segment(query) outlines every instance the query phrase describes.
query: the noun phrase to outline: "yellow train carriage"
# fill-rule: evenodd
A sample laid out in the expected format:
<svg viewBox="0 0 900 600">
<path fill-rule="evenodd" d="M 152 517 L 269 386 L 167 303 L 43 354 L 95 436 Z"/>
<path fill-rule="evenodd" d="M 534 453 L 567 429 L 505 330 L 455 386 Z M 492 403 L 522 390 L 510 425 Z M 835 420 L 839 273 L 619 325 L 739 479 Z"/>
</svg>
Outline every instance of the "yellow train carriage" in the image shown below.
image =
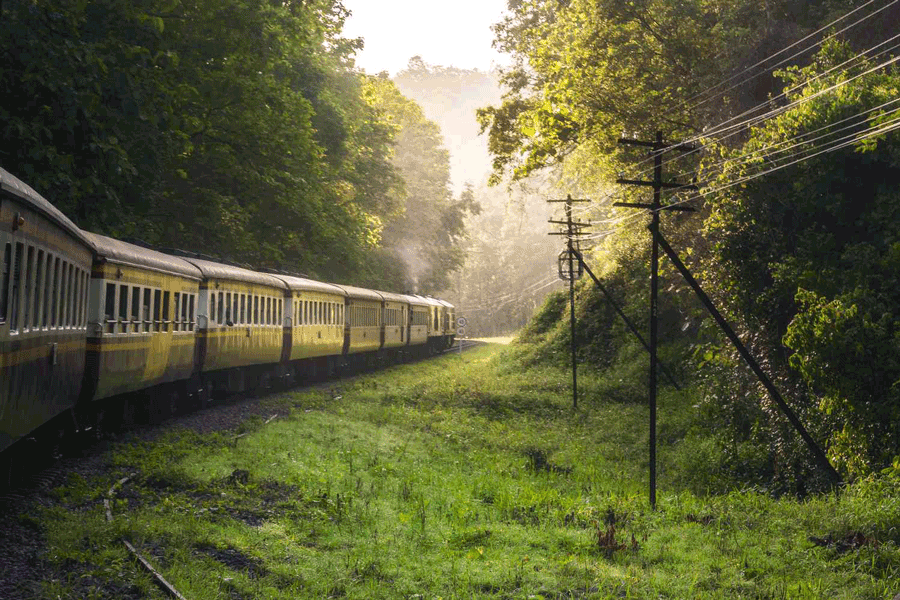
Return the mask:
<svg viewBox="0 0 900 600">
<path fill-rule="evenodd" d="M 379 291 L 383 299 L 382 330 L 382 348 L 386 349 L 402 347 L 408 345 L 408 331 L 409 305 L 407 298 L 402 295 Z"/>
<path fill-rule="evenodd" d="M 442 306 L 440 313 L 440 322 L 441 334 L 443 338 L 443 343 L 446 348 L 452 346 L 456 333 L 456 327 L 455 307 L 450 303 L 440 299 L 436 299 Z"/>
<path fill-rule="evenodd" d="M 93 246 L 78 228 L 57 209 L 28 186 L 0 167 L 0 451 L 5 449 L 76 404 L 80 390 L 85 361 L 88 293 Z"/>
<path fill-rule="evenodd" d="M 201 317 L 198 338 L 201 369 L 204 379 L 211 377 L 216 388 L 223 386 L 234 391 L 241 391 L 253 384 L 247 376 L 262 377 L 263 371 L 238 370 L 228 373 L 223 371 L 238 368 L 277 364 L 281 362 L 284 348 L 284 307 L 287 288 L 284 282 L 271 275 L 242 268 L 190 257 L 184 257 L 201 271 L 203 279 L 200 290 L 199 308 Z M 210 376 L 215 372 L 221 372 L 222 377 Z"/>
<path fill-rule="evenodd" d="M 86 233 L 96 249 L 91 279 L 87 359 L 82 401 L 94 401 L 159 385 L 188 380 L 194 371 L 196 318 L 201 275 L 199 269 L 180 258 L 96 234 Z"/>
<path fill-rule="evenodd" d="M 424 347 L 428 341 L 428 327 L 430 311 L 430 306 L 422 297 L 416 296 L 406 296 L 409 306 L 408 337 L 410 346 L 419 346 Z"/>
<path fill-rule="evenodd" d="M 329 356 L 340 356 L 343 350 L 345 333 L 345 301 L 348 293 L 336 286 L 308 279 L 284 275 L 275 275 L 287 285 L 289 291 L 286 308 L 286 325 L 289 335 L 289 353 L 288 360 L 292 361 Z"/>
<path fill-rule="evenodd" d="M 347 293 L 347 306 L 346 310 L 347 338 L 345 345 L 345 354 L 351 354 L 378 351 L 382 345 L 381 329 L 383 300 L 381 295 L 371 290 L 343 285 L 338 286 Z"/>
</svg>

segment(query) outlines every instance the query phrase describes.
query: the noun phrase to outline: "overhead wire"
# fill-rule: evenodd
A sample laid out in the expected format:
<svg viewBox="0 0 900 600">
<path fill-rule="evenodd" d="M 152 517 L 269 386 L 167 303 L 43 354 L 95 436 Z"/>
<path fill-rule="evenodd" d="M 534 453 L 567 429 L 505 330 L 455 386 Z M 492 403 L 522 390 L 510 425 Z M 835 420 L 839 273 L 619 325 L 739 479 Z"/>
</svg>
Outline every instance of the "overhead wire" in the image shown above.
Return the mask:
<svg viewBox="0 0 900 600">
<path fill-rule="evenodd" d="M 748 67 L 738 73 L 708 89 L 698 93 L 667 111 L 664 116 L 670 115 L 684 105 L 733 81 L 739 77 L 800 44 L 829 29 L 833 26 L 872 4 L 876 1 L 871 0 L 845 14 L 788 46 Z M 814 44 L 808 46 L 762 71 L 731 86 L 711 96 L 705 100 L 689 107 L 688 111 L 693 110 L 734 89 L 749 82 L 753 79 L 771 71 L 831 39 L 883 11 L 899 0 L 892 0 L 887 4 L 838 31 L 827 36 Z"/>
<path fill-rule="evenodd" d="M 813 77 L 797 84 L 791 88 L 785 90 L 777 96 L 748 109 L 741 113 L 723 121 L 699 134 L 680 142 L 679 145 L 691 144 L 705 139 L 714 138 L 717 134 L 729 131 L 733 132 L 718 139 L 718 141 L 726 139 L 748 127 L 752 126 L 778 115 L 787 107 L 777 107 L 765 113 L 747 118 L 737 123 L 729 124 L 736 120 L 751 114 L 785 97 L 791 92 L 802 87 L 852 63 L 863 60 L 872 51 L 897 39 L 900 35 L 900 33 L 859 53 L 840 64 L 836 65 Z M 899 45 L 895 45 L 880 52 L 869 58 L 874 59 L 896 49 Z M 629 168 L 634 169 L 652 160 L 652 155 Z M 893 1 L 868 16 L 876 14 L 892 5 L 900 0 L 891 0 Z M 636 176 L 648 173 L 652 167 L 639 171 Z M 675 157 L 665 160 L 664 164 L 680 158 Z M 854 26 L 865 19 L 861 20 L 848 27 Z M 684 155 L 692 154 L 688 152 Z"/>
</svg>

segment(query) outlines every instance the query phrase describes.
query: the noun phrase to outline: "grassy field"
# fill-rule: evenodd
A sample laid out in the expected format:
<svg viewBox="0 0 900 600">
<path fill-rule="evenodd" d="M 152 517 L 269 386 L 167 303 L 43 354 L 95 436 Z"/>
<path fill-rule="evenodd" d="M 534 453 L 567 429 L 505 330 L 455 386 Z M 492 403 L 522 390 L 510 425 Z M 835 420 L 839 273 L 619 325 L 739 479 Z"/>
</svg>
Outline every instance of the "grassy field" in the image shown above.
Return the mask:
<svg viewBox="0 0 900 600">
<path fill-rule="evenodd" d="M 690 399 L 667 390 L 661 397 L 659 507 L 652 512 L 647 505 L 647 410 L 620 391 L 634 364 L 598 377 L 583 372 L 580 408 L 573 411 L 566 372 L 519 369 L 504 346 L 494 345 L 335 383 L 332 387 L 268 397 L 273 420 L 253 419 L 240 430 L 204 435 L 176 429 L 157 442 L 121 443 L 108 457 L 114 468 L 107 479 L 90 481 L 75 476 L 55 492 L 60 503 L 29 517 L 48 539 L 48 559 L 57 571 L 44 584 L 45 598 L 164 597 L 124 550 L 120 540 L 130 540 L 188 599 L 325 598 L 566 598 L 891 598 L 900 591 L 900 483 L 890 478 L 857 484 L 838 496 L 778 500 L 749 491 L 696 496 L 681 474 L 698 452 L 684 441 L 693 425 Z M 112 502 L 113 522 L 107 523 L 101 501 L 117 479 L 131 474 Z"/>
</svg>

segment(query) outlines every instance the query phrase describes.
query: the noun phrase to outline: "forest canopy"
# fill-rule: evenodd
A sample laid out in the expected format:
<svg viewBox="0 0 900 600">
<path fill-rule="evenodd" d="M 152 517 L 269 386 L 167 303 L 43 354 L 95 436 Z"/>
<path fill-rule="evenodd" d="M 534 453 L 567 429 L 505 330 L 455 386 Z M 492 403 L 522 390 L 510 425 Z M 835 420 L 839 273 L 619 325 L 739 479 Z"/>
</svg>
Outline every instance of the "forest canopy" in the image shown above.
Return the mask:
<svg viewBox="0 0 900 600">
<path fill-rule="evenodd" d="M 254 265 L 280 268 L 335 280 L 400 289 L 411 280 L 403 265 L 380 260 L 386 227 L 401 220 L 417 199 L 406 201 L 415 184 L 395 161 L 398 141 L 412 136 L 390 118 L 371 92 L 373 83 L 353 66 L 353 56 L 362 40 L 342 38 L 341 30 L 348 14 L 339 0 L 268 2 L 264 0 L 95 0 L 4 0 L 0 6 L 0 39 L 4 58 L 0 70 L 0 164 L 41 192 L 85 229 L 120 237 L 137 238 L 157 246 L 195 251 Z M 432 278 L 440 282 L 459 260 L 435 266 Z M 450 250 L 462 232 L 454 230 L 448 243 Z M 439 135 L 430 130 L 428 140 L 439 146 Z"/>
</svg>

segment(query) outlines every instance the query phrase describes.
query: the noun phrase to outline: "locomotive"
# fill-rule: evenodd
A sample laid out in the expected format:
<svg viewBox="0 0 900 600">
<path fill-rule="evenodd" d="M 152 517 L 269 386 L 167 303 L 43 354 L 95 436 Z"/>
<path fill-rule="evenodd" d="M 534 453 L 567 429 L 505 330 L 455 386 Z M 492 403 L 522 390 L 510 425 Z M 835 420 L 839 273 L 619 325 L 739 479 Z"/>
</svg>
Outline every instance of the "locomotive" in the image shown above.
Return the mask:
<svg viewBox="0 0 900 600">
<path fill-rule="evenodd" d="M 108 417 L 129 421 L 141 415 L 157 421 L 176 411 L 200 407 L 219 396 L 330 375 L 343 368 L 357 369 L 443 351 L 453 345 L 454 306 L 442 300 L 418 295 L 400 294 L 322 282 L 298 276 L 256 271 L 184 253 L 169 253 L 84 231 L 29 186 L 0 167 L 0 250 L 3 254 L 0 275 L 0 454 L 52 423 L 83 430 Z"/>
</svg>

